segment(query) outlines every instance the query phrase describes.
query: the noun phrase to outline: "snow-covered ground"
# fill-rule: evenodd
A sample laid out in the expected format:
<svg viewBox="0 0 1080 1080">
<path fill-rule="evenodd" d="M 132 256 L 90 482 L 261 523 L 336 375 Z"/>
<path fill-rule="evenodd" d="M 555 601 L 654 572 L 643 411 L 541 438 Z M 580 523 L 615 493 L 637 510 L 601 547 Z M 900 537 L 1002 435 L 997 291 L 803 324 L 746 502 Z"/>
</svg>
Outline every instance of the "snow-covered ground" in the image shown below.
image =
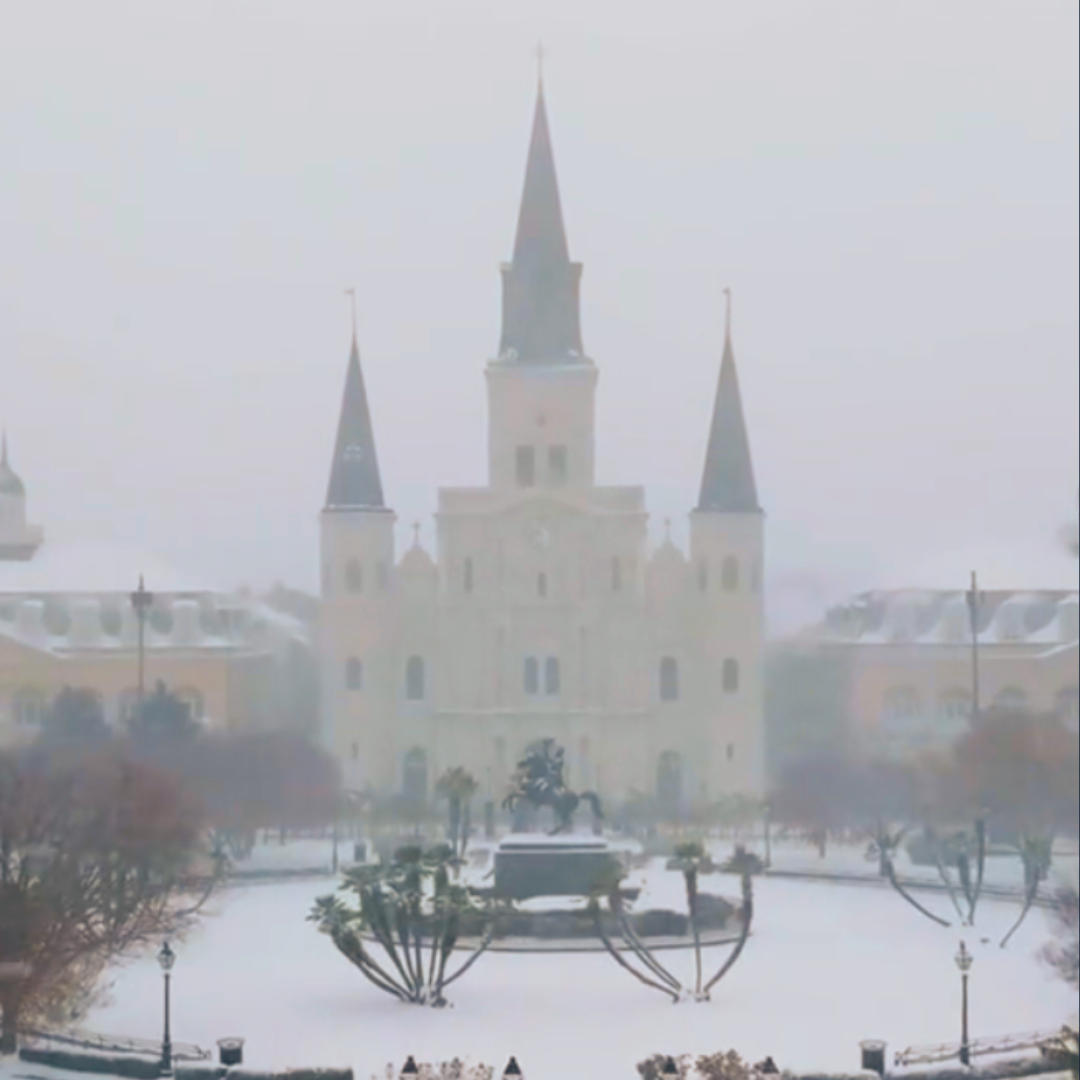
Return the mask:
<svg viewBox="0 0 1080 1080">
<path fill-rule="evenodd" d="M 635 1063 L 651 1053 L 709 1052 L 733 1047 L 754 1061 L 770 1053 L 782 1068 L 855 1070 L 860 1038 L 886 1038 L 891 1051 L 913 1044 L 954 1040 L 958 1035 L 959 976 L 952 960 L 962 933 L 933 925 L 888 891 L 776 879 L 758 880 L 755 932 L 740 963 L 716 989 L 712 1003 L 675 1005 L 634 981 L 606 955 L 488 954 L 449 992 L 454 1007 L 438 1011 L 399 1004 L 369 984 L 305 918 L 314 897 L 330 890 L 332 881 L 302 881 L 233 889 L 221 897 L 214 912 L 182 946 L 173 975 L 174 1038 L 210 1047 L 223 1035 L 246 1037 L 245 1064 L 256 1068 L 298 1065 L 352 1065 L 363 1080 L 412 1054 L 427 1060 L 459 1056 L 500 1066 L 514 1053 L 530 1080 L 634 1080 Z M 1017 913 L 1015 904 L 984 903 L 977 930 L 963 932 L 976 957 L 970 986 L 973 1036 L 1056 1027 L 1076 1011 L 1075 995 L 1034 956 L 1047 937 L 1047 916 L 1036 910 L 1005 952 L 996 943 Z M 112 1004 L 94 1013 L 86 1026 L 99 1031 L 153 1038 L 161 1028 L 161 975 L 151 956 L 116 973 Z M 735 878 L 708 878 L 707 890 L 736 895 Z M 693 958 L 687 953 L 664 956 L 689 978 Z M 655 893 L 667 896 L 678 875 L 654 881 Z M 726 949 L 707 950 L 709 964 L 718 964 Z"/>
</svg>

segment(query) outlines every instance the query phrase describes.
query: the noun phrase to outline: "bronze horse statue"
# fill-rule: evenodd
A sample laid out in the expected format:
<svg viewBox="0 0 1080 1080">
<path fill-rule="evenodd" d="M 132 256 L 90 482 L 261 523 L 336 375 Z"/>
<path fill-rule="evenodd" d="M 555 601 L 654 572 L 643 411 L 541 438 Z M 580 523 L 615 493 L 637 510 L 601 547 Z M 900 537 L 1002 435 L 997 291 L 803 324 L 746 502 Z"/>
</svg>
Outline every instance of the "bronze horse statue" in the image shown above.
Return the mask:
<svg viewBox="0 0 1080 1080">
<path fill-rule="evenodd" d="M 591 791 L 576 793 L 566 787 L 564 776 L 564 751 L 551 739 L 543 739 L 528 747 L 511 780 L 511 790 L 503 801 L 503 808 L 512 812 L 523 802 L 538 807 L 550 806 L 555 815 L 556 825 L 549 835 L 556 835 L 571 831 L 574 814 L 583 801 L 590 804 L 597 820 L 604 820 L 599 796 Z"/>
</svg>

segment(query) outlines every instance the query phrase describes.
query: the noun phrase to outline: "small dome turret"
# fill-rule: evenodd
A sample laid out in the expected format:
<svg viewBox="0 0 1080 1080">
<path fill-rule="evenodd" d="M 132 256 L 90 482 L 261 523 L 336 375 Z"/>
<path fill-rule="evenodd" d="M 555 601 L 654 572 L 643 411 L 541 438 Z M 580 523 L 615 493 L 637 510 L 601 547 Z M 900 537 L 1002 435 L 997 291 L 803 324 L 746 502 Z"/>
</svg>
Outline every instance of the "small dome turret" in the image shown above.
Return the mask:
<svg viewBox="0 0 1080 1080">
<path fill-rule="evenodd" d="M 6 432 L 0 439 L 0 495 L 8 495 L 20 497 L 25 497 L 25 487 L 21 479 L 10 466 L 8 454 Z"/>
</svg>

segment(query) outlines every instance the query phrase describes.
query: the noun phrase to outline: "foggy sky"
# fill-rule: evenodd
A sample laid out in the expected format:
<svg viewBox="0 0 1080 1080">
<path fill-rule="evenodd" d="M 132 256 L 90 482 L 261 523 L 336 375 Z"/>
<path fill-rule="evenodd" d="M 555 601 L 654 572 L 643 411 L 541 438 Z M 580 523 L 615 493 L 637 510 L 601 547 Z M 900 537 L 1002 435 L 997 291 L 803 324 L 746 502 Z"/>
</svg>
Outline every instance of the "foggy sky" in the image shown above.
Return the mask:
<svg viewBox="0 0 1080 1080">
<path fill-rule="evenodd" d="M 989 587 L 1070 585 L 1076 575 L 1054 535 L 1076 513 L 1078 413 L 1078 20 L 1075 0 L 872 3 L 591 0 L 408 2 L 225 0 L 178 5 L 45 0 L 4 5 L 0 34 L 0 414 L 37 520 L 51 536 L 137 543 L 218 584 L 317 583 L 317 531 L 349 346 L 348 286 L 358 288 L 360 343 L 388 502 L 398 513 L 402 544 L 419 517 L 430 545 L 436 488 L 485 482 L 485 365 L 499 342 L 499 262 L 510 257 L 534 95 L 536 39 L 548 48 L 545 86 L 572 258 L 581 261 L 584 347 L 599 365 L 598 475 L 602 483 L 645 483 L 656 537 L 670 515 L 679 539 L 696 496 L 722 344 L 722 287 L 735 292 L 734 340 L 767 532 L 773 600 L 813 605 L 852 589 L 902 584 L 959 587 L 976 561 Z"/>
</svg>

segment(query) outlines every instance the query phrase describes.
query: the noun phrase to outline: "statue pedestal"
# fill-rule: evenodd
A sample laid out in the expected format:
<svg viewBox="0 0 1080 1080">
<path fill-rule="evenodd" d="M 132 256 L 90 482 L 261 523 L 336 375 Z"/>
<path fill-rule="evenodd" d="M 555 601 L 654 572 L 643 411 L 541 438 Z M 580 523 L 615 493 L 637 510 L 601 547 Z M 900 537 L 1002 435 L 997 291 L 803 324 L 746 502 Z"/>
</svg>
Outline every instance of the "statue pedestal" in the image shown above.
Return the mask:
<svg viewBox="0 0 1080 1080">
<path fill-rule="evenodd" d="M 594 883 L 619 864 L 606 839 L 590 836 L 570 835 L 548 836 L 536 834 L 512 834 L 500 842 L 495 852 L 495 897 L 519 900 L 550 896 L 580 897 L 588 895 Z"/>
</svg>

